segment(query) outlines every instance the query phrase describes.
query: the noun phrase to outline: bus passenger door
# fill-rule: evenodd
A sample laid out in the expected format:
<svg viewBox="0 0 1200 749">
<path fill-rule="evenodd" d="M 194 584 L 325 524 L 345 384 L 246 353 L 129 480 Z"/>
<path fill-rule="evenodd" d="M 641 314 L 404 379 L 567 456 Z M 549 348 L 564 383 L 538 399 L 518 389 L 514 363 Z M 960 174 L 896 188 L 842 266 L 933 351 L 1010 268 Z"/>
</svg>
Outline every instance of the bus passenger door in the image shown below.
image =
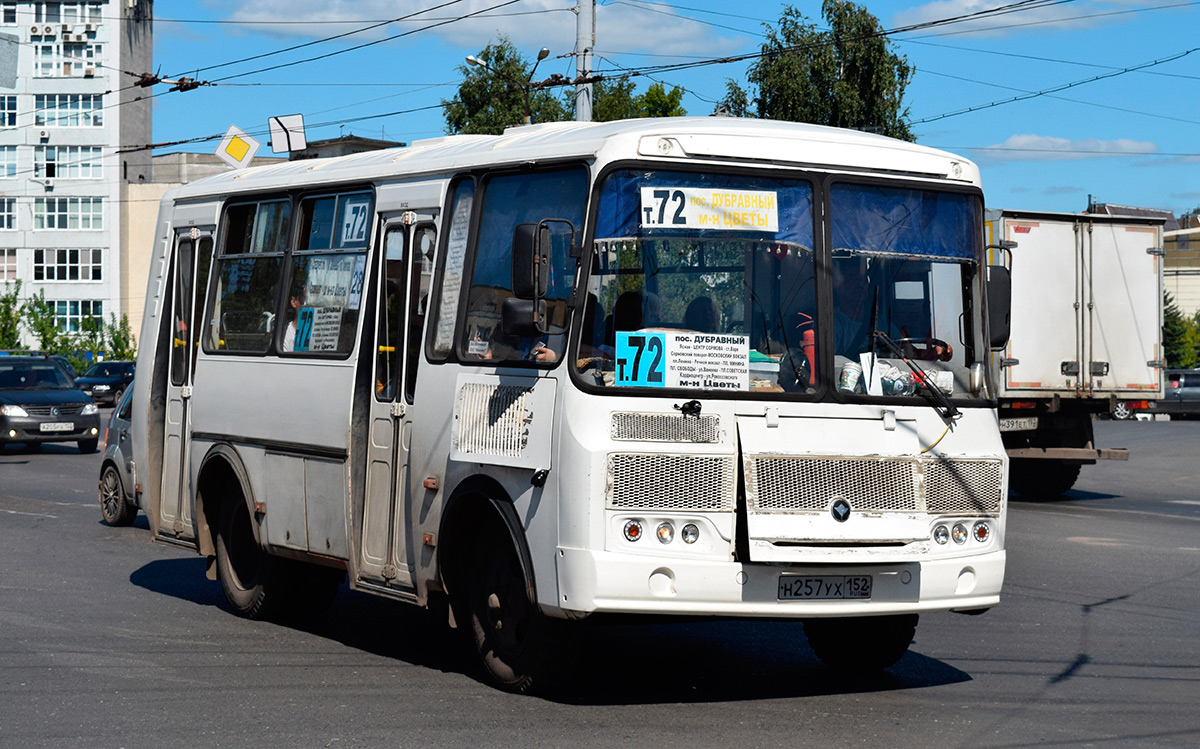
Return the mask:
<svg viewBox="0 0 1200 749">
<path fill-rule="evenodd" d="M 383 234 L 384 257 L 378 283 L 375 348 L 375 392 L 371 402 L 368 432 L 366 487 L 359 558 L 359 577 L 366 581 L 402 589 L 411 588 L 411 566 L 408 559 L 411 528 L 407 512 L 409 447 L 413 430 L 409 413 L 417 363 L 420 356 L 420 340 L 431 274 L 435 229 L 431 223 L 404 224 L 388 223 Z"/>
<path fill-rule="evenodd" d="M 172 278 L 171 340 L 166 397 L 161 501 L 158 534 L 168 539 L 193 539 L 188 464 L 190 436 L 189 402 L 193 381 L 193 372 L 199 340 L 199 330 L 213 252 L 212 227 L 190 228 L 175 233 L 175 257 Z"/>
</svg>

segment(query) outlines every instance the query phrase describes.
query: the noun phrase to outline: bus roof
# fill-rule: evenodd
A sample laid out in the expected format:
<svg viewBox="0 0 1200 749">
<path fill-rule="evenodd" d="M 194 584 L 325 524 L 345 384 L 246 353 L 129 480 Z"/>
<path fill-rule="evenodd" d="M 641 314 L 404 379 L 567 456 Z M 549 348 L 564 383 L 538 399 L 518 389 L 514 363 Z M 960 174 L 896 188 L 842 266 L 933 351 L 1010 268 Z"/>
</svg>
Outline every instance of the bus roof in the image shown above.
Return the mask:
<svg viewBox="0 0 1200 749">
<path fill-rule="evenodd" d="M 175 190 L 176 201 L 259 190 L 393 179 L 410 175 L 447 173 L 473 168 L 576 158 L 609 160 L 636 159 L 678 164 L 693 162 L 748 162 L 761 166 L 878 173 L 979 185 L 978 169 L 971 161 L 950 153 L 865 132 L 798 123 L 721 117 L 677 117 L 593 123 L 557 122 L 509 128 L 501 135 L 457 135 L 414 141 L 410 146 L 321 159 L 299 160 L 212 175 Z"/>
</svg>

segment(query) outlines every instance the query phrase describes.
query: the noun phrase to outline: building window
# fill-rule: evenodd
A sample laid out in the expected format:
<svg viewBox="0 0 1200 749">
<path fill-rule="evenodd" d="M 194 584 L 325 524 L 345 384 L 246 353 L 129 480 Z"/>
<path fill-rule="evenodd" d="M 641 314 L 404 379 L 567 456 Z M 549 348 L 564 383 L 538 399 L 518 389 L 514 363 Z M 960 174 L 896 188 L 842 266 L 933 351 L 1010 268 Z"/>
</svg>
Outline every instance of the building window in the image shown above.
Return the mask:
<svg viewBox="0 0 1200 749">
<path fill-rule="evenodd" d="M 58 127 L 99 127 L 103 126 L 102 103 L 102 94 L 48 94 L 35 96 L 35 126 Z"/>
<path fill-rule="evenodd" d="M 16 229 L 16 198 L 0 198 L 0 230 L 6 230 Z"/>
<path fill-rule="evenodd" d="M 7 128 L 16 127 L 17 107 L 17 97 L 13 95 L 0 96 L 0 128 Z"/>
<path fill-rule="evenodd" d="M 56 320 L 60 329 L 66 332 L 79 332 L 84 319 L 91 319 L 98 324 L 103 324 L 103 302 L 99 300 L 70 300 L 48 302 L 54 306 L 56 314 Z"/>
<path fill-rule="evenodd" d="M 75 179 L 101 179 L 101 148 L 97 146 L 37 146 L 34 152 L 34 178 Z"/>
<path fill-rule="evenodd" d="M 0 179 L 11 179 L 17 177 L 17 146 L 11 145 L 7 146 L 0 146 Z"/>
<path fill-rule="evenodd" d="M 17 280 L 16 255 L 18 250 L 11 248 L 6 249 L 0 249 L 0 283 L 5 283 Z"/>
<path fill-rule="evenodd" d="M 102 281 L 102 250 L 98 248 L 90 249 L 34 249 L 33 281 Z"/>
<path fill-rule="evenodd" d="M 82 41 L 84 35 L 76 35 L 76 41 L 60 41 L 56 39 L 47 39 L 34 45 L 35 53 L 35 75 L 39 77 L 68 77 L 93 76 L 102 56 L 102 45 L 89 41 Z"/>
<path fill-rule="evenodd" d="M 70 197 L 68 198 L 34 198 L 34 230 L 48 229 L 71 230 L 102 230 L 102 219 L 103 199 L 98 197 Z"/>
<path fill-rule="evenodd" d="M 101 19 L 101 13 L 103 2 L 66 2 L 42 1 L 32 3 L 34 20 L 39 23 L 59 23 L 68 24 L 89 23 L 98 24 Z"/>
<path fill-rule="evenodd" d="M 0 24 L 7 25 L 15 25 L 17 20 L 16 13 L 16 2 L 4 2 L 0 4 Z"/>
</svg>

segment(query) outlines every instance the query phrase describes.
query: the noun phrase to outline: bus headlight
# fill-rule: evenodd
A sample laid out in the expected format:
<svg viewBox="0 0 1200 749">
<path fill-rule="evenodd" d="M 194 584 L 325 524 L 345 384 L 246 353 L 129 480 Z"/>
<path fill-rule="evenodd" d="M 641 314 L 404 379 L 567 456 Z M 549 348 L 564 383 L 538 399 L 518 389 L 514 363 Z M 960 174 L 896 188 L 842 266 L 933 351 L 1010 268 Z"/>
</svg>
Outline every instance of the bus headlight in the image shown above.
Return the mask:
<svg viewBox="0 0 1200 749">
<path fill-rule="evenodd" d="M 944 525 L 938 525 L 933 532 L 933 539 L 940 545 L 944 545 L 948 543 L 949 539 L 949 529 Z"/>
<path fill-rule="evenodd" d="M 643 530 L 641 522 L 637 520 L 629 520 L 624 527 L 624 536 L 629 541 L 634 542 L 640 539 L 643 534 Z"/>
<path fill-rule="evenodd" d="M 664 544 L 672 543 L 675 533 L 673 525 L 669 522 L 663 522 L 656 528 L 656 534 L 659 541 Z"/>
<path fill-rule="evenodd" d="M 966 526 L 961 523 L 953 525 L 952 534 L 952 538 L 956 544 L 961 544 L 965 543 L 968 537 L 968 532 Z"/>
<path fill-rule="evenodd" d="M 697 526 L 692 523 L 687 523 L 681 530 L 681 538 L 685 544 L 693 544 L 698 540 L 699 530 Z"/>
</svg>

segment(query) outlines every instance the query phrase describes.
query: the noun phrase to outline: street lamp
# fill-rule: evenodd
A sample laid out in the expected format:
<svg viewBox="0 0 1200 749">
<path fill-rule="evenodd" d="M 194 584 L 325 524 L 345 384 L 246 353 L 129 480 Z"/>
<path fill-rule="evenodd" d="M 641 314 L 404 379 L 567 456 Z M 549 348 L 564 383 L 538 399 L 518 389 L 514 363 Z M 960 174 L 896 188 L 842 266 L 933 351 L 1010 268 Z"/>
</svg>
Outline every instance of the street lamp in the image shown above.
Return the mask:
<svg viewBox="0 0 1200 749">
<path fill-rule="evenodd" d="M 530 83 L 540 62 L 548 57 L 550 50 L 543 47 L 538 53 L 534 65 L 530 71 L 526 81 L 522 82 L 511 77 L 490 66 L 487 62 L 473 55 L 469 55 L 465 58 L 468 65 L 481 67 L 495 75 L 507 81 L 511 84 L 521 87 L 524 95 L 524 125 L 532 124 L 530 97 L 530 89 L 534 84 Z"/>
</svg>

